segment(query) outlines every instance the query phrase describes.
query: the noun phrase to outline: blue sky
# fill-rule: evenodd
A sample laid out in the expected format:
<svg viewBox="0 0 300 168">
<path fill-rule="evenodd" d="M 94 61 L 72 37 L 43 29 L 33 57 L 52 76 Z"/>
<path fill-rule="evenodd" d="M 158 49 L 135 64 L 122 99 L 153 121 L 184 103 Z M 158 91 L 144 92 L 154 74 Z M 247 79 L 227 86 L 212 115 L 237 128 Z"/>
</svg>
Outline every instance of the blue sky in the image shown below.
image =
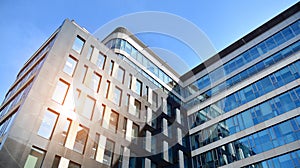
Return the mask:
<svg viewBox="0 0 300 168">
<path fill-rule="evenodd" d="M 91 1 L 67 0 L 63 1 L 59 0 L 46 1 L 38 0 L 25 1 L 17 0 L 0 0 L 0 35 L 1 39 L 0 44 L 0 101 L 2 101 L 11 84 L 13 83 L 18 72 L 22 66 L 26 61 L 39 47 L 61 24 L 65 18 L 73 19 L 80 25 L 86 28 L 89 32 L 93 33 L 100 27 L 110 21 L 124 15 L 137 12 L 150 11 L 158 11 L 171 13 L 184 18 L 193 23 L 204 32 L 216 50 L 219 51 L 259 26 L 298 1 L 292 0 L 277 1 L 271 0 L 254 0 L 242 1 L 238 0 L 211 2 L 213 1 L 201 1 L 193 0 L 189 1 L 165 0 L 161 1 L 149 0 L 135 0 Z M 151 47 L 156 47 L 165 49 L 173 52 L 184 59 L 186 55 L 183 53 L 190 52 L 178 47 L 176 40 L 172 40 L 151 34 L 153 35 L 140 35 L 139 37 L 147 44 Z M 197 61 L 189 60 L 196 65 Z M 179 24 L 177 28 L 182 29 Z M 191 64 L 190 67 L 195 66 Z"/>
</svg>

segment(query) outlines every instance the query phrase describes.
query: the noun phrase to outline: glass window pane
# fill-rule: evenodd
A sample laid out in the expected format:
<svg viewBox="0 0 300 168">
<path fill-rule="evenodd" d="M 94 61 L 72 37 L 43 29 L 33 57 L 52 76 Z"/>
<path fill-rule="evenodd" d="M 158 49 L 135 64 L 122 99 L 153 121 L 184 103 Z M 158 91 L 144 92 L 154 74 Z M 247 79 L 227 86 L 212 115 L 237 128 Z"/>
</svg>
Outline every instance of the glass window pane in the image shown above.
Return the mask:
<svg viewBox="0 0 300 168">
<path fill-rule="evenodd" d="M 61 157 L 57 155 L 56 154 L 52 164 L 52 168 L 58 168 L 60 161 Z"/>
<path fill-rule="evenodd" d="M 279 45 L 285 42 L 285 40 L 281 32 L 279 32 L 273 36 L 276 43 Z"/>
<path fill-rule="evenodd" d="M 56 122 L 57 122 L 58 114 L 57 114 L 53 112 L 48 110 L 45 114 L 42 122 L 39 129 L 38 134 L 39 135 L 45 138 L 50 139 L 52 135 Z"/>
<path fill-rule="evenodd" d="M 109 166 L 113 165 L 112 164 L 113 158 L 114 149 L 115 147 L 115 143 L 112 141 L 108 139 L 107 138 L 106 142 L 104 154 L 103 161 L 103 163 Z"/>
<path fill-rule="evenodd" d="M 115 132 L 117 132 L 118 122 L 119 117 L 118 113 L 117 113 L 113 111 L 112 110 L 110 117 L 109 128 Z"/>
<path fill-rule="evenodd" d="M 99 53 L 97 58 L 96 65 L 99 67 L 97 68 L 104 69 L 105 59 L 106 61 L 106 56 L 105 56 L 101 53 Z"/>
<path fill-rule="evenodd" d="M 121 104 L 121 102 L 122 90 L 117 87 L 115 87 L 113 98 L 113 102 L 116 104 L 120 106 Z"/>
<path fill-rule="evenodd" d="M 73 76 L 73 74 L 75 70 L 77 64 L 77 60 L 73 59 L 75 58 L 69 57 L 68 58 L 64 67 L 63 71 L 68 74 L 68 75 Z"/>
<path fill-rule="evenodd" d="M 52 97 L 52 99 L 58 103 L 63 104 L 64 101 L 69 87 L 69 86 L 70 85 L 65 82 L 61 80 L 59 80 L 54 91 L 54 93 Z"/>
<path fill-rule="evenodd" d="M 299 20 L 290 26 L 295 34 L 297 35 L 300 34 L 300 21 Z"/>
<path fill-rule="evenodd" d="M 95 137 L 93 141 L 94 141 L 93 144 L 91 157 L 92 159 L 96 159 L 96 156 L 98 147 L 98 143 L 100 138 L 100 134 L 96 133 Z"/>
<path fill-rule="evenodd" d="M 137 139 L 139 131 L 139 126 L 137 124 L 133 123 L 132 128 L 132 133 L 131 131 L 132 134 L 131 135 L 133 143 L 137 144 L 138 137 Z"/>
<path fill-rule="evenodd" d="M 60 143 L 59 141 L 59 144 L 64 145 L 68 135 L 69 131 L 72 121 L 69 119 L 68 118 L 61 133 L 61 137 L 62 136 Z"/>
<path fill-rule="evenodd" d="M 269 50 L 271 50 L 277 46 L 277 45 L 273 39 L 273 37 L 270 37 L 270 38 L 266 40 L 266 44 Z"/>
<path fill-rule="evenodd" d="M 142 82 L 138 80 L 136 80 L 136 93 L 138 93 L 141 97 L 142 95 Z"/>
<path fill-rule="evenodd" d="M 42 167 L 42 165 L 46 152 L 42 150 L 35 147 L 32 147 L 30 152 L 25 163 L 24 168 L 37 168 Z"/>
<path fill-rule="evenodd" d="M 117 72 L 117 76 L 116 79 L 122 83 L 124 83 L 124 79 L 125 71 L 122 67 L 119 67 Z"/>
<path fill-rule="evenodd" d="M 283 31 L 282 29 L 282 34 L 283 34 L 286 40 L 288 40 L 294 37 L 294 35 L 291 29 L 289 28 L 291 27 L 289 27 L 285 28 Z"/>
<path fill-rule="evenodd" d="M 81 168 L 81 165 L 72 161 L 70 161 L 68 167 L 69 168 Z"/>
<path fill-rule="evenodd" d="M 95 72 L 92 74 L 92 78 L 90 84 L 90 88 L 94 90 L 96 92 L 98 92 L 100 87 L 101 76 Z"/>
<path fill-rule="evenodd" d="M 88 96 L 87 96 L 85 100 L 84 105 L 82 112 L 82 115 L 87 118 L 90 119 L 92 118 L 92 115 L 95 107 L 96 101 L 92 98 Z"/>
<path fill-rule="evenodd" d="M 72 49 L 76 51 L 76 52 L 80 54 L 81 52 L 85 41 L 79 36 L 77 36 L 74 42 Z"/>
<path fill-rule="evenodd" d="M 136 99 L 134 103 L 135 109 L 135 116 L 139 118 L 141 109 L 141 102 L 140 102 L 137 100 Z"/>
<path fill-rule="evenodd" d="M 88 135 L 89 130 L 83 126 L 81 125 L 79 125 L 77 130 L 77 134 L 75 140 L 74 147 L 73 145 L 73 150 L 79 153 L 83 154 L 84 152 L 85 146 L 87 141 Z"/>
</svg>

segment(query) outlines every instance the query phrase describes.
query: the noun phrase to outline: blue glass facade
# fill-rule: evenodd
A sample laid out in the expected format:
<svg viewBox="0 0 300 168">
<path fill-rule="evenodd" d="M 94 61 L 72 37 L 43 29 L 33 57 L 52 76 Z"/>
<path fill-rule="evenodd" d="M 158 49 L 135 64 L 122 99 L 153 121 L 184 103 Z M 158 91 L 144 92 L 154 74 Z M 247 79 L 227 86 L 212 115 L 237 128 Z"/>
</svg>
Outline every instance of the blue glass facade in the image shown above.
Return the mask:
<svg viewBox="0 0 300 168">
<path fill-rule="evenodd" d="M 300 41 L 299 41 L 295 43 L 273 55 L 262 61 L 252 66 L 232 77 L 214 87 L 213 88 L 206 91 L 202 94 L 201 98 L 195 98 L 185 104 L 185 108 L 189 109 L 193 107 L 195 105 L 204 101 L 212 96 L 213 96 L 220 93 L 228 88 L 233 86 L 246 79 L 258 73 L 272 65 L 277 63 L 286 58 L 296 53 L 300 50 Z M 208 76 L 205 77 L 205 81 L 204 83 L 208 82 Z"/>
<path fill-rule="evenodd" d="M 300 47 L 299 35 L 300 31 L 300 21 L 296 20 L 274 31 L 267 37 L 262 40 L 216 69 L 198 79 L 185 87 L 183 96 L 189 100 L 183 105 L 189 112 L 188 119 L 188 123 L 190 131 L 190 145 L 192 153 L 192 163 L 195 168 L 228 166 L 231 167 L 257 167 L 262 168 L 267 167 L 300 167 L 299 152 L 299 147 L 294 146 L 292 152 L 283 152 L 271 158 L 262 153 L 269 151 L 282 151 L 282 146 L 300 141 L 300 119 L 299 115 L 300 99 L 300 89 L 299 85 L 300 71 L 299 51 Z M 267 158 L 258 162 L 254 160 L 248 159 L 241 162 L 235 162 L 260 154 Z M 200 110 L 194 111 L 200 104 Z M 246 78 L 249 82 L 245 83 Z M 205 105 L 201 105 L 205 101 Z"/>
<path fill-rule="evenodd" d="M 256 155 L 283 145 L 296 141 L 300 139 L 300 117 L 297 117 L 263 130 L 226 144 L 212 150 L 203 153 L 194 157 L 193 156 L 193 161 L 194 167 L 216 167 L 225 165 L 251 156 Z"/>
<path fill-rule="evenodd" d="M 195 134 L 191 135 L 191 146 L 193 150 L 219 140 L 226 137 L 246 129 L 270 119 L 290 111 L 299 107 L 300 107 L 300 87 L 291 90 L 267 101 L 253 107 L 249 109 L 218 123 L 206 128 Z"/>
<path fill-rule="evenodd" d="M 250 165 L 243 167 L 244 168 L 284 168 L 291 167 L 289 168 L 296 167 L 300 167 L 300 150 L 296 150 L 298 151 L 295 151 L 282 155 L 260 162 Z"/>
<path fill-rule="evenodd" d="M 230 74 L 239 68 L 246 65 L 247 64 L 277 47 L 295 37 L 300 33 L 300 22 L 299 20 L 270 37 L 258 44 L 246 51 L 242 54 L 238 56 L 206 75 L 200 78 L 195 82 L 186 88 L 184 88 L 185 92 L 185 97 L 189 96 L 193 94 L 199 90 L 203 89 L 209 86 L 213 83 L 225 76 Z M 206 97 L 204 93 L 202 97 Z"/>
<path fill-rule="evenodd" d="M 156 65 L 145 56 L 133 46 L 128 42 L 126 40 L 117 38 L 118 39 L 113 39 L 106 43 L 106 45 L 108 48 L 115 49 L 119 49 L 124 51 L 127 53 L 138 62 L 145 67 L 157 77 L 162 81 L 167 84 L 173 87 L 177 85 L 175 81 L 168 75 Z"/>
<path fill-rule="evenodd" d="M 300 60 L 294 63 L 287 66 L 276 72 L 271 74 L 236 92 L 202 109 L 193 115 L 189 116 L 189 124 L 192 128 L 197 126 L 213 118 L 228 112 L 259 97 L 291 82 L 299 78 L 300 78 Z"/>
</svg>

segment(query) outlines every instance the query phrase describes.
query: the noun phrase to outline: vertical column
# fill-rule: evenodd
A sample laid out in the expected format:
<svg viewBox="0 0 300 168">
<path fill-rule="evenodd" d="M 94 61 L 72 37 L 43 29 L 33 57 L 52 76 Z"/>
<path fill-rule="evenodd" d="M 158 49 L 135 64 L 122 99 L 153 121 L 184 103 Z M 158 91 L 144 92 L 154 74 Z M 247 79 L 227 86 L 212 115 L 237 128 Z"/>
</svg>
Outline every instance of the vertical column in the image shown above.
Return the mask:
<svg viewBox="0 0 300 168">
<path fill-rule="evenodd" d="M 178 142 L 181 146 L 182 144 L 182 132 L 180 128 L 177 128 L 177 136 L 178 134 L 177 139 L 178 137 Z"/>
<path fill-rule="evenodd" d="M 165 141 L 163 141 L 163 159 L 167 161 L 169 161 L 168 148 L 168 143 Z"/>
<path fill-rule="evenodd" d="M 135 115 L 136 109 L 134 105 L 134 102 L 135 100 L 133 96 L 130 96 L 129 105 L 129 113 L 133 115 Z"/>
<path fill-rule="evenodd" d="M 74 96 L 74 91 L 75 91 L 72 84 L 71 86 L 70 84 L 69 89 L 69 90 L 66 97 L 64 104 L 64 106 L 67 110 L 68 111 L 74 110 L 75 108 L 75 100 L 76 98 Z"/>
<path fill-rule="evenodd" d="M 129 166 L 129 161 L 130 153 L 130 149 L 126 147 L 124 147 L 123 157 L 122 168 L 128 168 Z"/>
<path fill-rule="evenodd" d="M 167 114 L 167 100 L 164 98 L 162 98 L 161 106 L 162 108 L 163 113 Z"/>
<path fill-rule="evenodd" d="M 145 149 L 150 152 L 151 152 L 151 136 L 152 136 L 151 132 L 147 130 L 146 133 L 146 137 L 145 141 L 146 141 L 145 145 Z"/>
<path fill-rule="evenodd" d="M 119 64 L 115 62 L 114 61 L 114 66 L 112 72 L 112 77 L 116 77 L 118 75 L 116 74 L 119 67 Z"/>
<path fill-rule="evenodd" d="M 180 168 L 184 168 L 184 158 L 183 153 L 180 149 L 178 152 L 179 160 L 179 166 Z"/>
<path fill-rule="evenodd" d="M 105 136 L 101 135 L 100 136 L 98 145 L 96 157 L 96 161 L 101 162 L 99 163 L 103 163 L 104 153 L 105 149 L 106 141 L 107 138 Z"/>
<path fill-rule="evenodd" d="M 145 166 L 143 167 L 147 168 L 151 168 L 151 160 L 147 158 L 145 158 Z"/>
<path fill-rule="evenodd" d="M 181 118 L 180 111 L 177 107 L 176 110 L 176 120 L 180 125 L 181 123 Z"/>
<path fill-rule="evenodd" d="M 163 129 L 162 127 L 163 131 L 163 135 L 164 133 L 167 137 L 168 135 L 168 123 L 166 119 L 164 118 L 162 119 Z"/>
<path fill-rule="evenodd" d="M 151 88 L 149 86 L 148 91 L 148 102 L 152 104 L 152 93 L 153 95 L 152 91 L 153 92 Z"/>
<path fill-rule="evenodd" d="M 70 148 L 68 149 L 73 149 L 73 148 L 75 141 L 77 133 L 78 128 L 79 126 L 79 122 L 75 120 L 73 121 L 72 122 L 68 135 L 65 143 L 65 147 Z"/>
<path fill-rule="evenodd" d="M 106 106 L 104 115 L 103 120 L 102 127 L 108 129 L 109 127 L 110 118 L 111 112 L 111 108 L 110 108 L 107 106 Z"/>
<path fill-rule="evenodd" d="M 133 121 L 132 121 L 128 119 L 127 119 L 126 134 L 125 138 L 127 138 L 125 139 L 131 142 L 132 134 L 131 136 L 132 132 L 132 129 Z"/>
<path fill-rule="evenodd" d="M 132 89 L 135 93 L 136 89 L 136 80 L 137 80 L 135 76 L 132 76 L 131 91 Z"/>
<path fill-rule="evenodd" d="M 151 125 L 152 119 L 152 111 L 150 107 L 147 108 L 146 116 L 147 114 L 147 118 L 146 122 L 150 125 Z"/>
<path fill-rule="evenodd" d="M 69 163 L 69 159 L 67 159 L 63 157 L 61 157 L 59 163 L 58 168 L 64 168 L 68 167 Z"/>
</svg>

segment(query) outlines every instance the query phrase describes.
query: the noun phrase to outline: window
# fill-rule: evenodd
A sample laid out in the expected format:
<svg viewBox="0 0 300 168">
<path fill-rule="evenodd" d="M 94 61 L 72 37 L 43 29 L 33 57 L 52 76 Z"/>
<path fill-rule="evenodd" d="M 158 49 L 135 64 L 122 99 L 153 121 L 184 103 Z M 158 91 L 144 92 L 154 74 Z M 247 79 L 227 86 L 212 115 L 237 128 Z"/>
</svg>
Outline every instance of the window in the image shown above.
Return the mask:
<svg viewBox="0 0 300 168">
<path fill-rule="evenodd" d="M 58 168 L 61 158 L 61 157 L 57 155 L 56 154 L 52 164 L 52 168 Z"/>
<path fill-rule="evenodd" d="M 87 56 L 86 55 L 87 60 L 91 60 L 92 55 L 94 50 L 94 46 L 90 46 Z"/>
<path fill-rule="evenodd" d="M 77 60 L 74 58 L 70 56 L 69 56 L 64 67 L 63 71 L 68 74 L 68 75 L 73 76 L 77 63 Z"/>
<path fill-rule="evenodd" d="M 116 105 L 120 106 L 121 104 L 122 90 L 120 88 L 116 87 L 115 88 L 113 97 L 113 101 Z"/>
<path fill-rule="evenodd" d="M 131 89 L 132 81 L 132 74 L 129 74 L 128 87 L 130 89 Z"/>
<path fill-rule="evenodd" d="M 125 118 L 124 119 L 122 131 L 123 131 L 123 136 L 126 137 L 127 124 L 127 120 L 129 119 Z"/>
<path fill-rule="evenodd" d="M 59 143 L 59 144 L 64 145 L 66 141 L 70 128 L 72 122 L 71 119 L 67 119 L 67 120 L 61 133 L 61 137 L 62 137 L 60 142 Z"/>
<path fill-rule="evenodd" d="M 110 64 L 109 73 L 111 77 L 113 73 L 114 64 L 114 61 L 111 61 Z"/>
<path fill-rule="evenodd" d="M 88 66 L 84 65 L 84 69 L 83 67 L 82 73 L 80 78 L 82 82 L 83 83 L 84 83 L 88 69 Z"/>
<path fill-rule="evenodd" d="M 138 140 L 139 126 L 137 124 L 133 123 L 132 128 L 132 133 L 131 131 L 132 135 L 131 133 L 132 141 L 133 143 L 137 144 Z"/>
<path fill-rule="evenodd" d="M 78 35 L 75 39 L 72 49 L 76 51 L 76 52 L 80 54 L 82 50 L 83 46 L 85 42 L 84 39 L 79 36 Z"/>
<path fill-rule="evenodd" d="M 104 69 L 104 65 L 106 60 L 106 56 L 105 56 L 101 53 L 99 53 L 97 58 L 96 65 L 99 67 L 97 68 Z"/>
<path fill-rule="evenodd" d="M 135 109 L 135 116 L 139 118 L 141 109 L 141 102 L 140 102 L 137 100 L 136 99 L 134 103 Z"/>
<path fill-rule="evenodd" d="M 111 140 L 107 139 L 106 142 L 104 154 L 103 161 L 103 163 L 109 166 L 113 165 L 112 164 L 113 158 L 114 149 L 115 147 L 115 143 Z"/>
<path fill-rule="evenodd" d="M 37 148 L 33 146 L 32 146 L 31 150 L 29 154 L 25 163 L 24 168 L 37 168 L 42 167 L 43 162 L 46 152 L 43 150 Z"/>
<path fill-rule="evenodd" d="M 138 80 L 136 80 L 136 93 L 138 93 L 141 97 L 142 95 L 142 82 Z"/>
<path fill-rule="evenodd" d="M 58 118 L 58 114 L 52 111 L 51 111 L 48 109 L 45 114 L 43 120 L 39 129 L 38 134 L 39 135 L 47 139 L 50 139 L 51 137 L 55 126 Z"/>
<path fill-rule="evenodd" d="M 118 120 L 119 116 L 118 113 L 117 113 L 113 111 L 112 111 L 110 116 L 109 129 L 114 130 L 116 134 L 118 125 Z"/>
<path fill-rule="evenodd" d="M 60 79 L 58 82 L 54 91 L 54 93 L 52 97 L 53 100 L 60 104 L 63 104 L 69 88 L 69 84 L 64 81 Z"/>
<path fill-rule="evenodd" d="M 125 71 L 122 67 L 119 67 L 117 73 L 116 79 L 122 83 L 124 83 L 124 79 Z"/>
<path fill-rule="evenodd" d="M 105 94 L 104 94 L 107 99 L 109 95 L 110 82 L 111 81 L 107 81 L 106 83 Z"/>
<path fill-rule="evenodd" d="M 85 127 L 81 125 L 80 124 L 77 130 L 77 134 L 75 140 L 74 147 L 73 145 L 73 150 L 79 153 L 83 154 L 85 149 L 86 141 L 87 143 L 88 134 L 89 130 Z"/>
<path fill-rule="evenodd" d="M 81 165 L 72 161 L 70 161 L 68 167 L 69 168 L 81 168 Z"/>
<path fill-rule="evenodd" d="M 121 145 L 120 151 L 120 155 L 118 160 L 118 164 L 117 168 L 122 168 L 123 156 L 124 148 L 125 147 Z"/>
<path fill-rule="evenodd" d="M 96 102 L 96 100 L 89 96 L 87 96 L 85 100 L 83 109 L 82 114 L 85 117 L 91 120 L 92 118 L 92 117 L 94 110 Z"/>
<path fill-rule="evenodd" d="M 137 158 L 138 158 L 136 154 L 134 152 L 130 151 L 129 164 L 129 168 L 133 168 L 138 167 L 137 162 Z"/>
<path fill-rule="evenodd" d="M 92 79 L 90 84 L 90 88 L 94 90 L 94 91 L 98 93 L 100 87 L 101 77 L 98 73 L 94 72 L 92 76 Z"/>
<path fill-rule="evenodd" d="M 100 134 L 96 133 L 94 140 L 92 149 L 92 153 L 91 157 L 92 159 L 96 159 L 96 156 L 98 147 L 98 143 L 100 138 Z"/>
</svg>

